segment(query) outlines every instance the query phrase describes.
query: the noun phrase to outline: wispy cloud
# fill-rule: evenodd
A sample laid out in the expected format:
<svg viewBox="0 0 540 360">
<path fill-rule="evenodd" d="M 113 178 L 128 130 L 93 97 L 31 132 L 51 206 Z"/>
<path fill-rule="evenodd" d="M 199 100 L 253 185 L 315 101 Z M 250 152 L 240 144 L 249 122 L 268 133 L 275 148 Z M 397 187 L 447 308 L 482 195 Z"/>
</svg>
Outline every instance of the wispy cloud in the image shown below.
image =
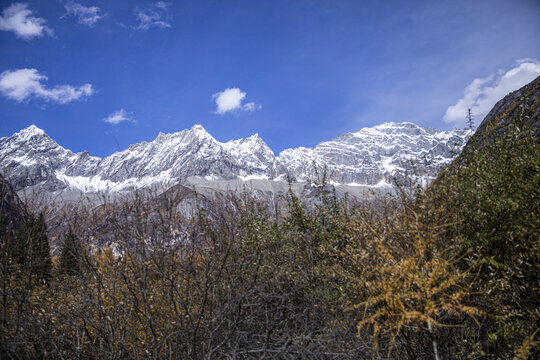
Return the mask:
<svg viewBox="0 0 540 360">
<path fill-rule="evenodd" d="M 47 80 L 47 76 L 39 74 L 36 69 L 26 69 L 9 70 L 5 71 L 0 74 L 0 93 L 4 96 L 19 102 L 27 101 L 32 98 L 40 98 L 46 101 L 50 101 L 62 104 L 68 103 L 72 101 L 77 100 L 83 97 L 92 95 L 94 92 L 92 85 L 87 83 L 81 86 L 76 87 L 69 85 L 57 85 L 51 88 L 47 88 L 42 82 Z"/>
<path fill-rule="evenodd" d="M 139 30 L 147 30 L 151 27 L 166 28 L 171 28 L 170 20 L 170 16 L 168 13 L 168 9 L 172 3 L 167 2 L 159 1 L 152 6 L 145 9 L 135 8 L 134 12 L 138 23 L 135 28 Z"/>
<path fill-rule="evenodd" d="M 76 2 L 70 1 L 64 5 L 67 12 L 66 15 L 73 16 L 77 18 L 79 24 L 84 25 L 91 27 L 95 25 L 98 20 L 102 19 L 104 15 L 100 14 L 101 10 L 98 6 L 90 6 L 88 7 Z"/>
<path fill-rule="evenodd" d="M 215 99 L 216 107 L 215 114 L 224 114 L 228 112 L 243 111 L 252 112 L 263 107 L 253 102 L 242 104 L 242 102 L 246 97 L 247 93 L 243 92 L 238 88 L 228 88 L 224 90 L 213 95 L 212 98 Z"/>
<path fill-rule="evenodd" d="M 24 3 L 14 3 L 2 11 L 2 16 L 0 16 L 0 30 L 14 32 L 19 37 L 25 39 L 30 39 L 34 37 L 39 37 L 45 34 L 52 36 L 54 31 L 45 25 L 46 21 L 45 19 L 31 16 L 33 12 L 28 9 L 28 4 Z"/>
<path fill-rule="evenodd" d="M 155 3 L 155 6 L 162 9 L 167 9 L 171 4 L 170 2 L 160 1 Z"/>
<path fill-rule="evenodd" d="M 254 111 L 262 108 L 262 106 L 254 103 L 255 102 L 251 102 L 243 105 L 242 108 L 245 111 L 252 112 Z"/>
<path fill-rule="evenodd" d="M 133 115 L 129 113 L 124 110 L 125 109 L 122 109 L 115 111 L 110 114 L 105 118 L 102 120 L 108 123 L 116 125 L 122 122 L 126 121 L 136 123 L 136 120 L 131 116 Z"/>
<path fill-rule="evenodd" d="M 517 61 L 515 66 L 507 71 L 501 71 L 497 74 L 493 74 L 484 78 L 476 78 L 465 88 L 463 97 L 455 104 L 448 107 L 443 118 L 446 123 L 451 123 L 458 127 L 465 127 L 467 109 L 470 109 L 479 124 L 496 103 L 498 101 L 509 93 L 520 88 L 533 80 L 540 75 L 540 61 L 529 59 L 523 59 Z"/>
</svg>

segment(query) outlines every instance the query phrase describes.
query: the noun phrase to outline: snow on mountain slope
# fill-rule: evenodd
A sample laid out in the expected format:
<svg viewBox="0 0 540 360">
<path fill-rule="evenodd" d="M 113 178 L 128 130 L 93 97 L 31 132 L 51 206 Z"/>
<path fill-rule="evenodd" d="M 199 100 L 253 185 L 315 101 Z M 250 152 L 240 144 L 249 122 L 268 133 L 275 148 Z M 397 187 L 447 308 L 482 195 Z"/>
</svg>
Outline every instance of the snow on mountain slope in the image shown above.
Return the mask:
<svg viewBox="0 0 540 360">
<path fill-rule="evenodd" d="M 461 150 L 472 133 L 470 130 L 461 130 L 441 131 L 429 128 L 421 128 L 413 123 L 386 123 L 370 128 L 364 128 L 354 133 L 349 133 L 329 141 L 320 143 L 314 148 L 307 148 L 287 149 L 280 153 L 277 159 L 289 171 L 289 175 L 299 180 L 314 179 L 316 170 L 320 172 L 326 165 L 330 180 L 342 184 L 363 184 L 374 185 L 382 181 L 391 182 L 392 177 L 398 173 L 413 172 L 429 178 L 435 176 L 439 169 L 451 161 Z"/>
<path fill-rule="evenodd" d="M 255 134 L 248 138 L 236 140 L 232 140 L 226 143 L 222 144 L 224 149 L 236 159 L 241 159 L 245 165 L 252 169 L 257 169 L 259 173 L 263 174 L 277 166 L 274 154 L 264 141 L 260 138 L 258 134 Z M 246 172 L 245 174 L 240 174 L 240 176 L 258 176 L 255 174 Z"/>
<path fill-rule="evenodd" d="M 58 172 L 63 173 L 74 167 L 79 168 L 98 162 L 99 158 L 91 157 L 87 152 L 76 154 L 60 146 L 40 129 L 32 125 L 9 137 L 0 138 L 0 171 L 9 181 L 16 190 L 42 183 L 45 190 L 50 191 L 63 186 L 62 182 L 54 174 Z"/>
<path fill-rule="evenodd" d="M 0 139 L 0 172 L 12 183 L 16 191 L 35 186 L 40 191 L 58 193 L 66 190 L 83 192 L 115 192 L 128 189 L 152 186 L 168 187 L 180 183 L 184 184 L 238 179 L 247 181 L 255 179 L 282 180 L 287 175 L 299 181 L 316 178 L 316 172 L 326 166 L 332 183 L 375 186 L 392 182 L 391 178 L 398 172 L 408 170 L 408 160 L 421 160 L 415 166 L 422 176 L 432 177 L 459 152 L 470 135 L 468 130 L 440 131 L 428 128 L 421 128 L 411 123 L 387 123 L 371 128 L 365 128 L 355 133 L 350 133 L 310 148 L 286 149 L 277 157 L 262 139 L 256 134 L 248 138 L 221 143 L 216 140 L 200 125 L 172 134 L 159 134 L 155 140 L 131 145 L 126 149 L 104 158 L 91 157 L 88 152 L 74 153 L 61 147 L 42 130 L 32 125 L 11 136 Z"/>
</svg>

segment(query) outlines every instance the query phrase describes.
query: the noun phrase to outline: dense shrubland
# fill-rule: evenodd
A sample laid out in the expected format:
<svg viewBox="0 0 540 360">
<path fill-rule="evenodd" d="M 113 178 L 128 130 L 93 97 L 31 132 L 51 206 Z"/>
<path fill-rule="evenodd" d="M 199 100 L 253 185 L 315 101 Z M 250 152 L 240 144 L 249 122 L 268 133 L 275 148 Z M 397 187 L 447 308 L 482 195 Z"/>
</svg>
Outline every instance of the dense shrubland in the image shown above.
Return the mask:
<svg viewBox="0 0 540 360">
<path fill-rule="evenodd" d="M 539 298 L 538 257 L 540 233 L 540 148 L 534 132 L 514 125 L 502 137 L 465 151 L 454 166 L 447 169 L 426 192 L 412 186 L 403 188 L 395 195 L 359 202 L 337 197 L 321 178 L 317 184 L 318 198 L 306 205 L 290 191 L 284 208 L 266 206 L 248 195 L 225 198 L 187 218 L 176 212 L 177 199 L 162 198 L 157 202 L 136 195 L 121 203 L 104 205 L 98 209 L 73 209 L 60 253 L 51 260 L 46 246 L 43 217 L 32 218 L 16 232 L 2 230 L 0 289 L 0 353 L 3 358 L 137 358 L 208 359 L 225 358 L 326 359 L 331 358 L 354 359 L 389 358 L 400 359 L 502 359 L 538 357 Z"/>
</svg>

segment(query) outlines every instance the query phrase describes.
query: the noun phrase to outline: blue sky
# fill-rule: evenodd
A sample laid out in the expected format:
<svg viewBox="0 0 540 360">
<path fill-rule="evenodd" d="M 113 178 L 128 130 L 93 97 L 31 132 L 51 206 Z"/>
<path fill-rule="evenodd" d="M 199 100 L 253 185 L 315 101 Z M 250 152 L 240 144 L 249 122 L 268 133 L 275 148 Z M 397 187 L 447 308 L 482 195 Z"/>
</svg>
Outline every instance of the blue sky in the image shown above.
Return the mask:
<svg viewBox="0 0 540 360">
<path fill-rule="evenodd" d="M 0 0 L 0 136 L 8 136 L 32 123 L 41 128 L 61 145 L 74 151 L 88 150 L 92 155 L 105 156 L 136 142 L 153 140 L 159 132 L 176 132 L 200 123 L 219 141 L 248 136 L 257 132 L 276 153 L 288 147 L 311 146 L 348 132 L 390 121 L 408 121 L 441 129 L 464 126 L 465 109 L 471 107 L 478 117 L 482 117 L 494 101 L 540 74 L 540 3 L 534 0 L 416 1 L 269 0 L 221 1 L 63 1 L 57 0 L 16 2 Z"/>
</svg>

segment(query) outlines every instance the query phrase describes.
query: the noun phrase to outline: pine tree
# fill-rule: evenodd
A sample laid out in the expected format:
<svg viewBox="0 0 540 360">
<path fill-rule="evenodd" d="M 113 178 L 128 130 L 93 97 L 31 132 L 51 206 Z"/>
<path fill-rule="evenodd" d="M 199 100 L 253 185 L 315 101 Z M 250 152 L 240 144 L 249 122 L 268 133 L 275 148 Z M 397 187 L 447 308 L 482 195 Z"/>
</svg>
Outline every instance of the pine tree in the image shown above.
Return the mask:
<svg viewBox="0 0 540 360">
<path fill-rule="evenodd" d="M 6 218 L 5 217 L 1 212 L 0 214 L 0 245 L 3 251 L 2 252 L 2 259 L 4 259 L 4 254 L 7 253 L 10 244 L 9 240 L 9 236 L 8 236 L 11 230 Z"/>
<path fill-rule="evenodd" d="M 36 254 L 35 273 L 39 281 L 50 282 L 52 265 L 49 242 L 48 242 L 46 226 L 43 214 L 41 212 L 37 219 L 35 224 L 34 235 L 34 243 L 36 247 Z"/>
<path fill-rule="evenodd" d="M 61 252 L 59 262 L 59 268 L 60 274 L 65 275 L 76 275 L 80 274 L 79 258 L 80 254 L 80 247 L 77 239 L 70 226 L 67 233 Z"/>
<path fill-rule="evenodd" d="M 468 108 L 466 117 L 468 126 L 470 130 L 473 130 L 474 126 L 474 116 L 470 108 Z"/>
<path fill-rule="evenodd" d="M 46 226 L 43 214 L 42 212 L 37 218 L 31 217 L 23 224 L 17 233 L 13 247 L 13 259 L 15 263 L 19 265 L 26 274 L 34 278 L 38 281 L 43 281 L 47 283 L 50 281 L 52 264 Z"/>
<path fill-rule="evenodd" d="M 31 216 L 24 222 L 18 230 L 12 247 L 12 254 L 13 262 L 24 270 L 25 269 L 29 269 L 31 267 L 31 263 L 30 259 L 33 258 L 32 233 L 32 229 L 34 228 L 35 220 L 33 216 Z"/>
<path fill-rule="evenodd" d="M 2 276 L 7 275 L 11 259 L 11 249 L 13 245 L 11 226 L 7 221 L 6 217 L 0 212 L 0 263 Z"/>
</svg>

